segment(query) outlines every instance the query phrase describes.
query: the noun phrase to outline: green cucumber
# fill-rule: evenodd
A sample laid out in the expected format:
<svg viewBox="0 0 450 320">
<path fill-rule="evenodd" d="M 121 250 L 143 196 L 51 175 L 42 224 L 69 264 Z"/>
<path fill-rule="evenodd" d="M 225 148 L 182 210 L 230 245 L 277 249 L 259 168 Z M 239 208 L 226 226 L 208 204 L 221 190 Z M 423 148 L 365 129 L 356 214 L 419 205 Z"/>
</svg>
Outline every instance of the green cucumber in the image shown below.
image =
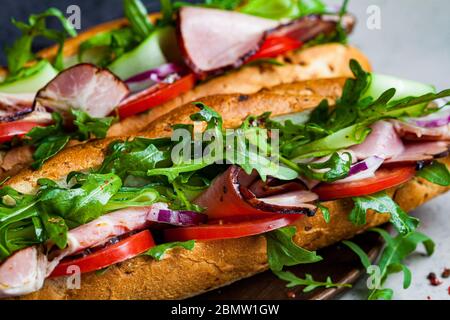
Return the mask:
<svg viewBox="0 0 450 320">
<path fill-rule="evenodd" d="M 391 88 L 396 88 L 396 93 L 391 101 L 399 100 L 407 97 L 414 96 L 420 96 L 427 93 L 435 93 L 436 89 L 432 85 L 424 84 L 422 83 L 390 76 L 372 73 L 370 76 L 370 84 L 362 96 L 362 99 L 370 96 L 375 99 L 379 98 L 382 93 Z"/>
<path fill-rule="evenodd" d="M 10 80 L 7 79 L 6 81 L 0 84 L 0 92 L 7 93 L 29 93 L 36 92 L 42 88 L 56 76 L 58 72 L 51 64 L 51 63 L 45 60 L 41 60 L 37 65 L 24 70 L 23 75 L 16 76 Z"/>
<path fill-rule="evenodd" d="M 175 43 L 174 28 L 170 27 L 165 27 L 156 30 L 149 35 L 141 44 L 132 50 L 124 54 L 110 64 L 108 68 L 120 78 L 125 80 L 135 75 L 160 66 L 167 63 L 166 54 L 169 59 L 169 54 L 173 54 Z"/>
</svg>

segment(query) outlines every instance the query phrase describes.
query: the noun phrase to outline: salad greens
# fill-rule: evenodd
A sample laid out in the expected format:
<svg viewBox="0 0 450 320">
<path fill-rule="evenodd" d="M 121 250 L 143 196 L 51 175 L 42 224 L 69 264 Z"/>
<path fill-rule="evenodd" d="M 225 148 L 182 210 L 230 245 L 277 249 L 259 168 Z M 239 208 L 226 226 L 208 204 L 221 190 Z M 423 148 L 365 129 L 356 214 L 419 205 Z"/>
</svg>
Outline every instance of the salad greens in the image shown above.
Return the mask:
<svg viewBox="0 0 450 320">
<path fill-rule="evenodd" d="M 392 289 L 382 287 L 384 283 L 390 274 L 402 271 L 404 275 L 403 287 L 405 289 L 409 287 L 411 283 L 411 272 L 403 262 L 404 259 L 417 249 L 417 245 L 422 243 L 429 257 L 434 251 L 435 244 L 430 238 L 423 234 L 415 231 L 405 235 L 398 234 L 394 239 L 389 233 L 382 229 L 375 228 L 371 230 L 380 234 L 383 238 L 385 242 L 385 247 L 382 253 L 377 266 L 378 273 L 369 273 L 371 265 L 370 261 L 366 253 L 356 244 L 350 241 L 342 242 L 355 252 L 360 258 L 363 265 L 373 280 L 373 288 L 370 288 L 368 299 L 373 300 L 381 299 L 388 300 L 392 299 L 393 295 Z"/>
<path fill-rule="evenodd" d="M 309 274 L 305 274 L 305 278 L 300 278 L 291 272 L 287 271 L 279 271 L 273 273 L 277 276 L 282 280 L 289 282 L 286 286 L 290 288 L 298 286 L 304 286 L 302 292 L 306 293 L 310 292 L 320 287 L 331 288 L 335 288 L 344 287 L 351 288 L 352 286 L 351 284 L 333 283 L 330 277 L 327 277 L 326 282 L 317 281 Z"/>
<path fill-rule="evenodd" d="M 83 111 L 72 109 L 71 113 L 74 118 L 75 131 L 70 132 L 64 127 L 63 118 L 59 113 L 55 112 L 52 113 L 54 124 L 46 127 L 36 127 L 26 134 L 26 138 L 25 143 L 36 148 L 33 155 L 34 161 L 31 166 L 34 170 L 41 167 L 45 161 L 52 157 L 64 148 L 72 138 L 81 142 L 87 140 L 93 136 L 100 138 L 104 138 L 109 128 L 114 121 L 114 117 L 98 118 L 93 118 Z"/>
<path fill-rule="evenodd" d="M 291 226 L 272 231 L 266 234 L 267 244 L 267 249 L 268 261 L 270 269 L 275 272 L 280 272 L 286 266 L 291 266 L 301 264 L 318 262 L 323 259 L 313 251 L 309 251 L 298 246 L 294 243 L 293 238 L 296 233 L 296 227 Z"/>
<path fill-rule="evenodd" d="M 358 225 L 362 225 L 366 224 L 366 212 L 369 210 L 379 213 L 389 213 L 391 222 L 400 234 L 405 235 L 415 230 L 419 223 L 418 219 L 410 216 L 405 212 L 387 195 L 385 191 L 383 191 L 378 193 L 352 198 L 354 202 L 354 207 L 349 216 L 349 220 Z"/>
<path fill-rule="evenodd" d="M 22 32 L 22 36 L 15 41 L 12 46 L 6 49 L 9 73 L 8 77 L 14 77 L 25 68 L 26 63 L 36 58 L 32 51 L 32 46 L 33 42 L 36 37 L 44 37 L 50 40 L 57 42 L 59 46 L 58 52 L 54 63 L 57 70 L 63 70 L 63 57 L 62 53 L 65 40 L 67 36 L 75 36 L 76 32 L 72 25 L 67 20 L 61 11 L 55 8 L 51 8 L 40 14 L 32 15 L 28 18 L 28 23 L 17 21 L 13 19 L 12 23 Z M 48 28 L 46 23 L 47 19 L 52 17 L 57 18 L 63 27 L 63 31 Z"/>
<path fill-rule="evenodd" d="M 442 186 L 450 186 L 450 173 L 446 165 L 437 161 L 433 161 L 430 165 L 424 166 L 422 169 L 418 171 L 417 176 L 425 179 L 435 184 Z"/>
</svg>

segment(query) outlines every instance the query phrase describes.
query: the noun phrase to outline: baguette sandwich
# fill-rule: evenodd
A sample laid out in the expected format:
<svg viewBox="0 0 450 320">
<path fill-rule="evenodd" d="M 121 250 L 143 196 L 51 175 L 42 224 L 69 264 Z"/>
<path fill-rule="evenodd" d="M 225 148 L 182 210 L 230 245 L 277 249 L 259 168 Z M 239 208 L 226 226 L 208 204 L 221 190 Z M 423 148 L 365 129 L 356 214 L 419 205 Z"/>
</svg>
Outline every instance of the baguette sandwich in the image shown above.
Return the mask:
<svg viewBox="0 0 450 320">
<path fill-rule="evenodd" d="M 414 82 L 365 72 L 356 61 L 351 61 L 354 78 L 314 80 L 281 85 L 252 94 L 229 94 L 206 97 L 173 110 L 151 123 L 137 135 L 106 138 L 67 148 L 48 161 L 38 170 L 25 169 L 7 181 L 1 190 L 0 253 L 0 296 L 27 299 L 181 299 L 201 294 L 269 269 L 282 279 L 293 278 L 284 268 L 292 265 L 318 262 L 321 258 L 315 251 L 385 223 L 392 223 L 399 237 L 416 245 L 430 240 L 416 231 L 419 221 L 405 213 L 448 190 L 450 183 L 448 148 L 448 107 L 438 107 L 439 99 L 450 95 L 448 90 L 436 94 L 433 87 Z"/>
<path fill-rule="evenodd" d="M 348 14 L 339 16 L 335 14 L 304 15 L 298 14 L 287 23 L 272 19 L 258 17 L 242 9 L 231 11 L 218 8 L 185 7 L 169 15 L 147 14 L 138 0 L 124 0 L 124 7 L 127 18 L 103 24 L 38 53 L 33 61 L 27 61 L 33 54 L 22 47 L 22 43 L 29 38 L 26 32 L 7 50 L 8 68 L 3 70 L 4 81 L 0 83 L 0 180 L 10 176 L 30 165 L 35 169 L 66 146 L 97 137 L 126 135 L 138 132 L 149 123 L 177 107 L 205 96 L 217 94 L 239 93 L 250 94 L 275 85 L 310 79 L 352 76 L 348 66 L 350 59 L 357 59 L 365 68 L 369 69 L 368 60 L 359 50 L 341 43 L 345 34 L 351 32 L 355 20 Z M 66 32 L 49 29 L 41 35 L 57 33 L 63 39 L 75 32 L 57 9 L 50 9 L 43 14 L 34 16 L 27 28 L 40 35 L 39 28 L 49 16 L 59 17 Z M 228 30 L 228 21 L 233 21 L 234 30 Z"/>
</svg>

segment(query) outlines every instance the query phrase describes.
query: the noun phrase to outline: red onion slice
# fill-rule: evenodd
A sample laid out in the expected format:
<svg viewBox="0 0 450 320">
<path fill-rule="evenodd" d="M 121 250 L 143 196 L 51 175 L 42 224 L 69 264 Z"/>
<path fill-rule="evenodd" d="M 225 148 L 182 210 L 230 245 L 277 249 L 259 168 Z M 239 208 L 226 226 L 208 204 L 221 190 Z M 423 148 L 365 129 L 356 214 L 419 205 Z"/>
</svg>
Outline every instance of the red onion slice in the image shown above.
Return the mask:
<svg viewBox="0 0 450 320">
<path fill-rule="evenodd" d="M 156 222 L 174 225 L 177 226 L 189 226 L 202 224 L 207 222 L 207 215 L 191 211 L 179 211 L 167 209 L 161 209 L 157 212 L 155 212 L 148 216 L 147 218 Z"/>
<path fill-rule="evenodd" d="M 152 69 L 136 75 L 126 80 L 125 82 L 133 93 L 141 91 L 150 87 L 158 83 L 164 82 L 171 83 L 179 79 L 182 74 L 185 73 L 185 69 L 181 66 L 174 63 L 168 63 L 156 68 Z"/>
<path fill-rule="evenodd" d="M 351 166 L 348 177 L 334 182 L 332 182 L 336 184 L 341 183 L 345 183 L 365 179 L 373 176 L 377 169 L 381 166 L 384 161 L 384 158 L 376 156 L 372 156 L 362 161 L 358 162 Z"/>
<path fill-rule="evenodd" d="M 444 107 L 440 110 L 427 116 L 418 118 L 408 118 L 406 122 L 411 123 L 420 127 L 427 128 L 435 128 L 445 126 L 449 124 L 450 122 L 450 106 L 445 106 L 447 107 Z"/>
</svg>

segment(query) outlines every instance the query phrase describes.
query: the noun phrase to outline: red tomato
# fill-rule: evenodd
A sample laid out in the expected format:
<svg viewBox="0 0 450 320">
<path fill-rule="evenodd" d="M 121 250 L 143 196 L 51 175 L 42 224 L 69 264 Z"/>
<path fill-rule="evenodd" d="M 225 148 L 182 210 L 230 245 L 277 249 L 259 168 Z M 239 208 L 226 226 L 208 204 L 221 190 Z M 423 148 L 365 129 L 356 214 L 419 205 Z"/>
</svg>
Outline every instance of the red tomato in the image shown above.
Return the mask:
<svg viewBox="0 0 450 320">
<path fill-rule="evenodd" d="M 108 246 L 82 258 L 71 259 L 70 257 L 63 260 L 55 269 L 52 273 L 51 277 L 65 276 L 66 275 L 72 274 L 68 268 L 75 265 L 80 268 L 81 273 L 91 272 L 105 268 L 109 266 L 132 258 L 143 253 L 155 245 L 153 238 L 149 230 L 145 230 L 130 236 L 122 240 L 115 244 Z"/>
<path fill-rule="evenodd" d="M 302 215 L 288 214 L 274 216 L 273 217 L 234 223 L 210 223 L 207 225 L 188 227 L 173 228 L 164 230 L 165 240 L 169 242 L 174 241 L 185 241 L 194 239 L 199 240 L 212 240 L 238 238 L 250 236 L 259 234 L 284 227 L 293 223 L 302 217 Z"/>
<path fill-rule="evenodd" d="M 127 99 L 119 106 L 117 111 L 121 119 L 140 113 L 169 101 L 190 90 L 194 87 L 196 80 L 194 74 L 189 74 L 171 84 L 161 83 L 151 87 Z"/>
<path fill-rule="evenodd" d="M 253 61 L 257 59 L 266 58 L 272 58 L 289 51 L 294 50 L 300 48 L 303 44 L 302 42 L 292 38 L 284 36 L 274 37 L 268 37 L 265 41 L 257 53 L 250 57 L 247 62 Z"/>
<path fill-rule="evenodd" d="M 352 182 L 344 183 L 322 184 L 312 190 L 314 192 L 319 195 L 320 200 L 328 200 L 360 196 L 371 194 L 405 183 L 415 176 L 416 171 L 415 166 L 409 165 L 405 166 L 388 168 L 381 168 L 376 172 L 374 177 Z"/>
<path fill-rule="evenodd" d="M 41 124 L 34 122 L 18 121 L 14 121 L 12 122 L 0 123 L 0 143 L 2 143 L 7 142 L 11 140 L 16 136 L 20 137 L 26 134 L 33 128 L 39 126 L 46 126 L 43 124 Z"/>
</svg>

